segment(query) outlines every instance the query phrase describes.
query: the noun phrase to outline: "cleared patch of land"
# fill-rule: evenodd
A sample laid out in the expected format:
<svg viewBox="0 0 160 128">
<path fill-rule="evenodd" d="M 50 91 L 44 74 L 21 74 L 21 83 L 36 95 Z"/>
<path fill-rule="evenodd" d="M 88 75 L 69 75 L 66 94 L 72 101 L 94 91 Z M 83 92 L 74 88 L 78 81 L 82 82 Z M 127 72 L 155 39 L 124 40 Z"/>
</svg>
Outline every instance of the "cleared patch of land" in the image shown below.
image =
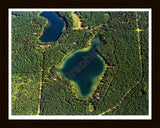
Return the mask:
<svg viewBox="0 0 160 128">
<path fill-rule="evenodd" d="M 73 12 L 72 11 L 73 22 L 74 20 L 73 26 L 75 30 L 75 28 L 80 29 L 81 27 L 81 25 L 82 23 L 79 17 Z"/>
<path fill-rule="evenodd" d="M 110 17 L 108 13 L 104 14 L 108 17 L 109 20 L 110 18 Z"/>
<path fill-rule="evenodd" d="M 87 29 L 89 27 L 80 27 L 82 26 L 82 22 L 78 15 L 77 14 L 76 15 L 74 11 L 72 12 L 73 22 L 74 20 L 73 25 L 73 29 Z"/>
</svg>

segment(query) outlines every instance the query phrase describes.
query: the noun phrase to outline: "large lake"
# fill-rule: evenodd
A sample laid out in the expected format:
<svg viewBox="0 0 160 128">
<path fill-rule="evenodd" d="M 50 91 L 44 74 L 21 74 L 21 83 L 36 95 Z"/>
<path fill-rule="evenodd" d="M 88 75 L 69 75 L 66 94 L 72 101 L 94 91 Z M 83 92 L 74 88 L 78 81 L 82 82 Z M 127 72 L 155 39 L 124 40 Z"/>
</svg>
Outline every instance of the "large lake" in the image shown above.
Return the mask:
<svg viewBox="0 0 160 128">
<path fill-rule="evenodd" d="M 90 47 L 74 52 L 66 58 L 64 62 L 60 68 L 58 69 L 65 78 L 71 81 L 75 84 L 78 91 L 77 93 L 80 98 L 86 98 L 90 96 L 95 90 L 96 89 L 102 75 L 103 75 L 106 68 L 106 65 L 103 59 L 97 54 L 96 49 L 99 44 L 100 44 L 100 40 L 98 36 L 97 37 L 96 36 L 92 42 L 92 44 Z"/>
<path fill-rule="evenodd" d="M 58 16 L 56 12 L 43 12 L 39 15 L 42 16 L 48 19 L 49 23 L 45 29 L 44 30 L 43 34 L 40 38 L 41 41 L 44 42 L 53 42 L 57 40 L 61 34 L 64 29 L 65 25 L 63 20 L 61 20 L 59 16 Z"/>
</svg>

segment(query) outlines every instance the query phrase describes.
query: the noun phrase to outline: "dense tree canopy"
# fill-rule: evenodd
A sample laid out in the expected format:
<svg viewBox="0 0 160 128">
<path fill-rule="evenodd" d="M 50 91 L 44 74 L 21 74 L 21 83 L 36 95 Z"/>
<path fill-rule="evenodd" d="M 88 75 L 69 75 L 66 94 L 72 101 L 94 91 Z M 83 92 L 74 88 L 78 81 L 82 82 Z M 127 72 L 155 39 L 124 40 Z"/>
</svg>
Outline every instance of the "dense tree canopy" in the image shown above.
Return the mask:
<svg viewBox="0 0 160 128">
<path fill-rule="evenodd" d="M 122 100 L 126 93 L 130 90 L 137 84 L 139 85 L 131 91 L 119 107 L 108 113 L 105 114 L 110 115 L 148 115 L 148 18 L 148 12 L 138 12 L 139 28 L 144 30 L 140 32 L 141 43 L 140 41 L 139 43 L 136 20 L 136 12 L 75 12 L 79 17 L 82 23 L 82 29 L 73 29 L 73 23 L 72 12 L 57 12 L 60 18 L 64 20 L 66 27 L 65 29 L 57 41 L 53 42 L 41 42 L 39 39 L 43 33 L 44 29 L 48 22 L 46 18 L 39 16 L 41 12 L 12 12 L 12 115 L 36 115 L 38 110 L 39 102 L 41 107 L 40 112 L 41 115 L 97 115 L 117 105 Z M 101 44 L 98 48 L 98 53 L 104 60 L 108 66 L 102 79 L 93 95 L 86 100 L 79 99 L 76 95 L 76 89 L 71 82 L 63 78 L 60 73 L 56 72 L 56 69 L 63 63 L 65 58 L 71 53 L 79 49 L 87 48 L 96 34 L 100 36 Z M 40 103 L 39 101 L 40 91 L 42 92 Z M 40 89 L 41 82 L 43 82 L 42 91 Z M 140 59 L 142 56 L 142 66 Z M 141 44 L 141 52 L 139 47 Z"/>
</svg>

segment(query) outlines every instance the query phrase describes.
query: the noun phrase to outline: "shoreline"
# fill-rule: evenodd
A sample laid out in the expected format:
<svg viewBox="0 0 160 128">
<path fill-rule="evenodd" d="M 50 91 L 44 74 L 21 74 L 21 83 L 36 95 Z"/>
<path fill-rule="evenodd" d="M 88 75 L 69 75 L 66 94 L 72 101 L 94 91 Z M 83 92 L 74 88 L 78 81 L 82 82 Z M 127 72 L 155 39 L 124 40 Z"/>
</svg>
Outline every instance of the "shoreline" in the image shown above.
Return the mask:
<svg viewBox="0 0 160 128">
<path fill-rule="evenodd" d="M 62 62 L 58 65 L 54 67 L 57 67 L 59 70 L 59 68 L 63 68 L 65 64 L 65 60 L 66 61 L 72 57 L 73 57 L 75 53 L 80 52 L 88 51 L 91 47 L 92 46 L 88 46 L 88 47 L 74 51 L 75 52 L 70 51 L 69 53 L 64 56 L 62 60 L 64 62 Z"/>
<path fill-rule="evenodd" d="M 94 78 L 95 79 L 97 79 L 92 81 L 95 81 L 96 84 L 93 84 L 91 87 L 91 91 L 90 89 L 91 93 L 87 94 L 89 95 L 84 96 L 83 97 L 81 93 L 79 93 L 81 97 L 79 97 L 78 92 L 78 91 L 77 89 L 76 98 L 78 98 L 82 100 L 88 100 L 89 98 L 93 98 L 91 97 L 95 94 L 93 93 L 97 90 L 97 86 L 98 87 L 100 82 L 104 76 L 105 72 L 106 72 L 107 68 L 108 65 L 104 63 L 106 62 L 103 61 L 103 59 L 100 55 L 96 55 L 100 58 L 100 60 L 101 58 L 104 64 L 104 68 L 103 72 Z M 74 85 L 78 87 L 76 88 L 80 90 L 78 84 L 77 83 L 73 81 L 73 83 L 76 84 Z"/>
<path fill-rule="evenodd" d="M 106 73 L 107 67 L 109 65 L 107 65 L 101 56 L 97 53 L 96 56 L 97 57 L 101 60 L 104 66 L 103 69 L 102 73 L 97 76 L 93 77 L 95 78 L 91 80 L 93 80 L 95 84 L 91 85 L 91 93 L 90 93 L 85 96 L 83 96 L 80 90 L 78 83 L 74 82 L 76 81 L 71 80 L 64 76 L 64 78 L 70 81 L 71 85 L 73 85 L 73 86 L 76 90 L 75 89 L 76 95 L 75 93 L 76 97 L 77 98 L 83 100 L 87 100 L 87 99 L 92 97 L 100 82 L 104 76 L 105 71 Z M 72 53 L 68 53 L 70 54 L 67 56 L 63 56 L 66 58 L 62 59 L 64 61 L 57 67 L 61 75 L 63 76 L 63 72 L 62 74 L 61 70 L 65 65 L 67 61 L 68 60 L 74 56 L 74 54 L 78 53 L 79 52 L 83 52 L 88 51 L 92 48 L 94 47 L 92 45 L 85 48 L 81 49 L 80 49 Z"/>
<path fill-rule="evenodd" d="M 75 92 L 76 99 L 77 98 L 83 100 L 88 100 L 89 98 L 93 98 L 91 97 L 95 94 L 93 93 L 97 90 L 97 86 L 98 87 L 100 82 L 104 76 L 105 73 L 107 69 L 107 66 L 109 65 L 105 64 L 105 62 L 103 62 L 104 64 L 104 69 L 102 73 L 98 75 L 98 78 L 96 75 L 94 79 L 96 79 L 95 82 L 96 83 L 91 86 L 91 91 L 90 89 L 91 93 L 87 94 L 89 95 L 84 96 L 81 94 L 80 89 L 78 83 L 74 82 L 76 81 L 71 80 L 64 76 L 63 77 L 68 80 L 69 80 L 72 86 L 72 87 L 76 89 Z M 100 57 L 100 55 L 96 55 L 100 58 L 102 59 L 104 58 Z M 61 75 L 64 73 L 60 72 Z"/>
<path fill-rule="evenodd" d="M 42 29 L 43 29 L 39 36 L 37 38 L 42 42 L 40 39 L 40 38 L 43 34 L 46 27 L 49 23 L 49 20 L 46 18 L 42 16 L 39 15 L 44 11 L 42 11 L 37 15 L 40 17 L 42 17 L 46 19 L 46 23 L 44 25 Z"/>
<path fill-rule="evenodd" d="M 55 42 L 56 42 L 62 34 L 66 29 L 68 26 L 67 21 L 63 19 L 65 18 L 63 17 L 57 12 L 52 12 L 56 14 L 54 15 L 56 15 L 60 18 L 59 19 L 63 21 L 64 25 L 59 36 L 58 35 L 58 39 L 56 41 L 52 41 Z M 37 38 L 42 42 L 44 42 L 40 40 L 40 39 L 44 32 L 46 28 L 50 26 L 51 24 L 49 20 L 45 17 L 44 16 L 40 16 L 41 12 L 42 13 L 46 11 L 42 11 L 37 15 L 40 17 L 42 17 L 46 19 L 47 21 L 43 27 L 43 29 L 39 36 Z M 47 43 L 49 42 L 45 42 L 43 43 Z M 51 42 L 51 43 L 52 43 L 53 42 Z"/>
<path fill-rule="evenodd" d="M 68 27 L 68 23 L 64 16 L 62 16 L 58 13 L 60 12 L 55 12 L 62 21 L 64 21 L 64 25 L 65 23 L 64 27 L 67 28 Z"/>
</svg>

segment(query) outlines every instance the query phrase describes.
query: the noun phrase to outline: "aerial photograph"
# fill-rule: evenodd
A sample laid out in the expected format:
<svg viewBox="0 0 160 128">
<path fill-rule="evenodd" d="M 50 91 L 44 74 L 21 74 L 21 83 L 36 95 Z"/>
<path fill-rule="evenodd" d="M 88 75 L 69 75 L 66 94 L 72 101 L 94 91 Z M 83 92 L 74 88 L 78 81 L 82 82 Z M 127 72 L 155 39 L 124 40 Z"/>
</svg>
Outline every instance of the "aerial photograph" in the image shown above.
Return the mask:
<svg viewBox="0 0 160 128">
<path fill-rule="evenodd" d="M 10 73 L 11 77 L 10 90 L 10 114 L 14 116 L 42 116 L 40 115 L 49 116 L 77 116 L 94 116 L 98 117 L 117 116 L 123 115 L 124 116 L 142 116 L 149 115 L 149 41 L 149 11 L 145 10 L 139 11 L 130 11 L 88 10 L 80 10 L 76 9 L 70 10 L 31 10 L 14 10 L 10 11 L 10 26 L 11 33 L 10 37 L 11 57 L 10 64 L 11 62 Z"/>
</svg>

